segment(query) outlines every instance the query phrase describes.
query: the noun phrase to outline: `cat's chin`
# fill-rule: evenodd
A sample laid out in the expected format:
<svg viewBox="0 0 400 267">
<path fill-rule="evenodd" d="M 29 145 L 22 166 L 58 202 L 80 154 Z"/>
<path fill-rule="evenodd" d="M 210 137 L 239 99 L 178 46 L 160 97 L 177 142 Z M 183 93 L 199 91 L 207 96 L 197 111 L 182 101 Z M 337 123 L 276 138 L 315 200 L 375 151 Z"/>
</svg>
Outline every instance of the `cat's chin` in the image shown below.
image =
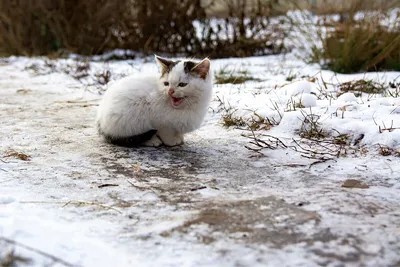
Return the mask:
<svg viewBox="0 0 400 267">
<path fill-rule="evenodd" d="M 172 107 L 175 108 L 179 108 L 181 107 L 183 102 L 185 101 L 185 97 L 181 98 L 174 97 L 170 97 L 170 102 Z"/>
</svg>

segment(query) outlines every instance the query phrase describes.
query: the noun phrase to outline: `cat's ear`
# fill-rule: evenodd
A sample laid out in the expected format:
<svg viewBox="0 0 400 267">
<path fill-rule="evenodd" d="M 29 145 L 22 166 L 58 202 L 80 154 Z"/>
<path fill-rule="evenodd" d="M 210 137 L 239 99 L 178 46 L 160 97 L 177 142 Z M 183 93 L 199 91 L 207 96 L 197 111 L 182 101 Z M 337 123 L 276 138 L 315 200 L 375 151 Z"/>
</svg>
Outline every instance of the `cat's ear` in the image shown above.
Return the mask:
<svg viewBox="0 0 400 267">
<path fill-rule="evenodd" d="M 197 73 L 201 78 L 205 80 L 207 76 L 210 69 L 210 60 L 207 58 L 204 59 L 193 67 L 191 70 L 191 72 Z"/>
<path fill-rule="evenodd" d="M 172 68 L 176 63 L 173 61 L 160 57 L 156 55 L 155 54 L 155 58 L 158 63 L 161 67 L 161 71 L 162 75 L 163 75 L 171 70 Z"/>
</svg>

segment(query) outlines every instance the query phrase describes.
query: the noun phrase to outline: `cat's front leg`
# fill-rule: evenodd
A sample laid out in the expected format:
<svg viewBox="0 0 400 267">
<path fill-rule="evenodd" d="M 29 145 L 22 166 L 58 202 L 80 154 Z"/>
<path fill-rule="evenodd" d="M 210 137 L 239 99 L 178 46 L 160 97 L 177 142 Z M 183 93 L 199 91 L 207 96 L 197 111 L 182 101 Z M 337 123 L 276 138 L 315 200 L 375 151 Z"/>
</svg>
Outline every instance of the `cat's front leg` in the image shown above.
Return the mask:
<svg viewBox="0 0 400 267">
<path fill-rule="evenodd" d="M 166 146 L 175 146 L 183 144 L 184 141 L 183 134 L 175 132 L 175 131 L 168 129 L 162 129 L 158 130 L 157 134 L 162 141 Z"/>
</svg>

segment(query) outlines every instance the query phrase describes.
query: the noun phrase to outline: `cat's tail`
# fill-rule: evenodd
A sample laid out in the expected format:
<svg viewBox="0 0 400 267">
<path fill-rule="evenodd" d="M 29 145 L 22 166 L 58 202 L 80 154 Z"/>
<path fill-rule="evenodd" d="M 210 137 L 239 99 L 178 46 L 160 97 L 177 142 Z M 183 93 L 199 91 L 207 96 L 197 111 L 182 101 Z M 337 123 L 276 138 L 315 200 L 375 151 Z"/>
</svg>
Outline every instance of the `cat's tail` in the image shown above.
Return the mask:
<svg viewBox="0 0 400 267">
<path fill-rule="evenodd" d="M 151 139 L 157 132 L 157 130 L 150 130 L 146 132 L 138 135 L 133 136 L 121 137 L 109 136 L 111 135 L 103 134 L 104 138 L 105 136 L 106 141 L 112 144 L 125 147 L 136 147 Z"/>
</svg>

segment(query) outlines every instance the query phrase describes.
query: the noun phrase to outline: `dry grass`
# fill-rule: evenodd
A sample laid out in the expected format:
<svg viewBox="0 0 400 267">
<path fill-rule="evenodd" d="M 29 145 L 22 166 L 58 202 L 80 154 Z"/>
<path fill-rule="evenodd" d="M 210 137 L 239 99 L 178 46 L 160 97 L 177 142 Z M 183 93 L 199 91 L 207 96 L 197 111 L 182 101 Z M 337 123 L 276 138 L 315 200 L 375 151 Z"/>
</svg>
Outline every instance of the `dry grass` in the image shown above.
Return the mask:
<svg viewBox="0 0 400 267">
<path fill-rule="evenodd" d="M 310 112 L 309 114 L 302 110 L 301 111 L 303 118 L 301 127 L 298 132 L 299 136 L 303 138 L 310 139 L 320 139 L 325 138 L 329 135 L 328 134 L 321 126 L 319 122 L 320 116 L 312 113 L 312 111 L 310 107 Z"/>
<path fill-rule="evenodd" d="M 262 130 L 269 130 L 273 127 L 279 125 L 279 122 L 274 119 L 275 118 L 270 118 L 261 116 L 255 112 L 254 111 L 253 116 L 248 124 L 247 124 L 249 129 L 253 131 Z"/>
<path fill-rule="evenodd" d="M 32 261 L 28 258 L 20 256 L 15 253 L 14 249 L 10 249 L 5 255 L 1 255 L 0 262 L 0 266 L 3 267 L 13 267 L 25 265 L 27 265 Z M 0 246 L 1 244 L 4 250 L 4 248 L 3 244 L 0 243 Z"/>
<path fill-rule="evenodd" d="M 249 127 L 246 129 L 251 131 L 251 134 L 242 134 L 251 140 L 246 148 L 254 152 L 257 152 L 260 157 L 265 155 L 261 152 L 264 150 L 288 149 L 300 154 L 302 157 L 316 160 L 312 165 L 341 157 L 345 157 L 350 155 L 357 156 L 365 155 L 368 151 L 366 146 L 360 144 L 365 134 L 353 135 L 341 133 L 334 129 L 328 131 L 320 126 L 319 121 L 320 117 L 314 114 L 306 112 L 302 109 L 302 124 L 298 132 L 299 138 L 294 137 L 287 140 L 266 134 L 262 131 L 256 131 Z M 388 146 L 378 144 L 374 151 L 383 156 L 389 156 L 400 157 L 400 151 Z M 399 129 L 392 126 L 388 127 L 384 125 L 383 127 L 379 126 L 380 134 L 384 131 L 393 131 Z"/>
<path fill-rule="evenodd" d="M 241 117 L 239 116 L 234 116 L 234 112 L 236 111 L 232 111 L 222 116 L 222 121 L 223 126 L 228 127 L 243 127 L 247 125 L 246 121 Z"/>
<path fill-rule="evenodd" d="M 400 12 L 397 12 L 392 8 L 400 6 L 399 2 L 387 0 L 377 1 L 370 1 L 354 0 L 345 5 L 332 10 L 333 14 L 340 16 L 332 16 L 331 12 L 327 15 L 316 17 L 311 13 L 303 13 L 294 15 L 292 22 L 294 29 L 294 41 L 297 42 L 296 47 L 305 49 L 310 52 L 309 57 L 304 60 L 320 64 L 323 68 L 327 68 L 339 73 L 350 73 L 366 71 L 395 70 L 400 70 Z M 300 32 L 301 34 L 295 35 Z"/>
<path fill-rule="evenodd" d="M 386 146 L 381 146 L 380 144 L 379 149 L 379 154 L 383 156 L 389 156 L 393 154 L 394 152 L 394 150 L 393 149 Z"/>
<path fill-rule="evenodd" d="M 108 69 L 104 69 L 106 70 L 100 71 L 101 72 L 95 74 L 96 80 L 98 84 L 103 85 L 107 85 L 111 80 L 112 74 L 110 70 Z"/>
<path fill-rule="evenodd" d="M 279 125 L 282 116 L 277 109 L 280 120 L 276 120 L 274 117 L 270 118 L 259 115 L 256 111 L 253 111 L 253 116 L 249 117 L 250 118 L 245 118 L 237 114 L 235 114 L 237 110 L 226 104 L 224 101 L 217 97 L 220 104 L 217 112 L 223 112 L 222 119 L 222 125 L 228 128 L 233 127 L 241 129 L 254 131 L 261 130 L 269 130 L 273 127 Z"/>
<path fill-rule="evenodd" d="M 234 127 L 242 129 L 255 131 L 262 130 L 269 130 L 274 126 L 276 126 L 280 123 L 275 120 L 276 119 L 260 116 L 255 111 L 252 117 L 248 119 L 246 119 L 240 116 L 235 116 L 233 111 L 222 116 L 223 123 L 222 123 L 225 127 L 229 128 L 230 127 Z"/>
<path fill-rule="evenodd" d="M 322 127 L 319 121 L 321 117 L 312 113 L 311 108 L 308 114 L 305 110 L 301 110 L 302 118 L 300 118 L 302 121 L 300 128 L 297 132 L 300 138 L 291 138 L 287 140 L 276 137 L 266 134 L 262 131 L 256 131 L 250 128 L 251 134 L 246 134 L 242 135 L 252 140 L 246 148 L 254 152 L 258 153 L 257 155 L 263 156 L 262 150 L 288 149 L 300 154 L 302 157 L 315 160 L 310 166 L 330 160 L 334 160 L 339 157 L 344 157 L 350 154 L 357 154 L 361 155 L 364 151 L 364 147 L 359 145 L 360 141 L 363 139 L 364 135 L 356 137 L 341 133 L 333 129 L 328 131 Z"/>
<path fill-rule="evenodd" d="M 382 133 L 386 131 L 389 132 L 391 132 L 395 130 L 399 130 L 400 128 L 393 127 L 394 123 L 394 122 L 392 119 L 390 126 L 388 124 L 388 126 L 383 122 L 382 121 L 382 125 L 378 125 L 375 121 L 375 123 L 378 127 L 379 133 Z"/>
<path fill-rule="evenodd" d="M 386 88 L 384 84 L 376 82 L 372 80 L 360 79 L 361 80 L 357 80 L 346 82 L 340 83 L 338 86 L 340 90 L 342 93 L 351 92 L 361 93 L 374 94 L 381 94 L 385 92 Z"/>
<path fill-rule="evenodd" d="M 336 144 L 330 139 L 323 140 L 307 139 L 301 139 L 284 140 L 274 136 L 265 134 L 255 134 L 255 132 L 251 132 L 253 133 L 244 136 L 250 139 L 249 145 L 245 146 L 248 149 L 254 152 L 257 152 L 261 156 L 265 155 L 261 152 L 265 150 L 288 149 L 300 154 L 302 157 L 310 159 L 317 160 L 309 166 L 310 167 L 315 164 L 328 161 L 329 160 L 334 160 L 341 156 L 347 155 L 348 150 L 345 146 Z"/>
<path fill-rule="evenodd" d="M 337 136 L 333 136 L 333 138 L 332 140 L 334 144 L 345 146 L 350 145 L 350 135 L 346 134 L 337 133 L 339 134 Z M 361 138 L 358 142 L 354 142 L 354 145 L 357 145 L 361 140 Z"/>
<path fill-rule="evenodd" d="M 314 48 L 313 60 L 322 64 L 335 72 L 344 73 L 350 73 L 362 71 L 395 70 L 400 70 L 400 25 L 398 22 L 400 19 L 400 13 L 395 14 L 392 8 L 400 5 L 391 1 L 381 1 L 380 5 L 376 5 L 376 2 L 358 0 L 353 2 L 345 9 L 340 14 L 340 20 L 331 20 L 325 24 L 328 28 L 327 36 L 321 38 L 323 45 L 322 49 Z M 385 20 L 390 22 L 383 24 Z M 361 16 L 359 11 L 363 11 Z"/>
<path fill-rule="evenodd" d="M 389 86 L 388 90 L 385 91 L 386 96 L 390 96 L 391 97 L 396 98 L 400 97 L 400 82 L 398 82 L 392 81 L 394 82 L 389 82 Z"/>
<path fill-rule="evenodd" d="M 241 84 L 251 80 L 255 81 L 259 81 L 259 79 L 252 77 L 246 70 L 238 71 L 229 71 L 225 69 L 220 69 L 219 71 L 214 73 L 215 84 L 229 84 L 227 83 L 234 84 Z"/>
<path fill-rule="evenodd" d="M 332 70 L 339 73 L 351 73 L 361 71 L 394 70 L 400 70 L 400 34 L 397 32 L 392 32 L 382 27 L 377 26 L 378 21 L 368 23 L 364 22 L 351 22 L 344 25 L 342 30 L 339 25 L 334 32 L 324 40 L 324 47 L 322 51 L 318 51 L 315 55 L 316 61 L 323 61 L 326 66 Z"/>
</svg>

